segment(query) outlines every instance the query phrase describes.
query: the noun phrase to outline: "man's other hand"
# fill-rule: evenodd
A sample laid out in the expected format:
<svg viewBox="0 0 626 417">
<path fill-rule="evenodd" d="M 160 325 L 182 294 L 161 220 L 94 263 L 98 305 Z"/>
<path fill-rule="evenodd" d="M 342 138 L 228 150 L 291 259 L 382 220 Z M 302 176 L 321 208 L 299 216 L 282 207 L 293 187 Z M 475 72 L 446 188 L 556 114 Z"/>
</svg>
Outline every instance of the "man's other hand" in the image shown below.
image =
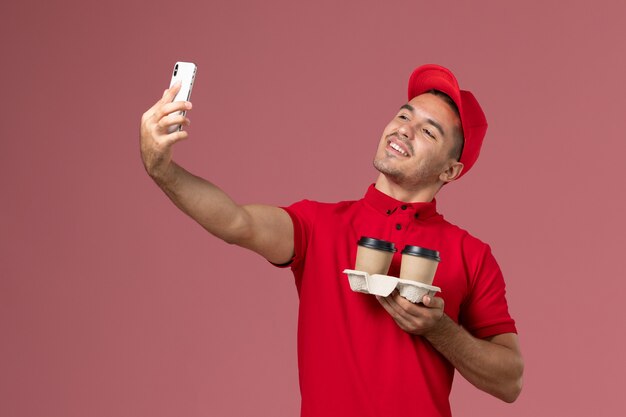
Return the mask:
<svg viewBox="0 0 626 417">
<path fill-rule="evenodd" d="M 396 289 L 392 294 L 387 297 L 377 297 L 379 302 L 392 317 L 401 329 L 409 333 L 422 336 L 435 329 L 443 316 L 444 304 L 444 299 L 436 297 L 424 296 L 422 303 L 415 304 L 401 296 Z"/>
</svg>

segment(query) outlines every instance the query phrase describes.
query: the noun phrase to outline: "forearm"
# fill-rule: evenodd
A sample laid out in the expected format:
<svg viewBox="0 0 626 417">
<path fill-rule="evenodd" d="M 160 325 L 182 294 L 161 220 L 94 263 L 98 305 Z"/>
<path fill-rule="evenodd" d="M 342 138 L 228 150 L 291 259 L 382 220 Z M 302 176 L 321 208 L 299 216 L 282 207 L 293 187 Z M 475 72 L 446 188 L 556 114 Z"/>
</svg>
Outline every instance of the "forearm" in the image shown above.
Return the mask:
<svg viewBox="0 0 626 417">
<path fill-rule="evenodd" d="M 228 195 L 215 185 L 203 179 L 192 174 L 172 161 L 164 172 L 151 176 L 158 185 L 178 208 L 192 218 L 213 235 L 229 243 L 236 243 L 245 237 L 246 230 L 242 226 L 244 222 L 242 217 L 247 215 L 242 207 L 238 206 Z"/>
<path fill-rule="evenodd" d="M 523 362 L 520 353 L 517 349 L 490 341 L 475 338 L 464 329 L 444 314 L 437 326 L 423 336 L 469 381 L 478 388 L 507 402 L 513 402 L 520 393 L 522 384 Z"/>
</svg>

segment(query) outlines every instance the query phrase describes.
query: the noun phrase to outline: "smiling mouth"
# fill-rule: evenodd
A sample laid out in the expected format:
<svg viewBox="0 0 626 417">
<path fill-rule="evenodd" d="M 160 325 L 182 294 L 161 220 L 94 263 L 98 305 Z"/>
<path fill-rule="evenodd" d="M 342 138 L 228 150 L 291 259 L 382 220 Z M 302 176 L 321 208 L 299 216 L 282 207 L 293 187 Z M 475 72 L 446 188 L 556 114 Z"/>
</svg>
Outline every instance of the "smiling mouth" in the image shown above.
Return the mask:
<svg viewBox="0 0 626 417">
<path fill-rule="evenodd" d="M 410 156 L 409 155 L 408 153 L 401 148 L 398 144 L 391 141 L 388 141 L 388 146 L 402 155 L 406 157 Z"/>
</svg>

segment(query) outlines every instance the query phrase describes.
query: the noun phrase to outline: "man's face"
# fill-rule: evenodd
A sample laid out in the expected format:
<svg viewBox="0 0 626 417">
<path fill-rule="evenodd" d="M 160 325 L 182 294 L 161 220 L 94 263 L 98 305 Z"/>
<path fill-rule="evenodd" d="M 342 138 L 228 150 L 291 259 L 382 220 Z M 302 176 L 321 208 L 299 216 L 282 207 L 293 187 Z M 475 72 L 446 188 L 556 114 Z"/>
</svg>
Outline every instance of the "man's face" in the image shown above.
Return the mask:
<svg viewBox="0 0 626 417">
<path fill-rule="evenodd" d="M 457 161 L 450 155 L 454 145 L 455 137 L 461 128 L 459 119 L 448 103 L 442 98 L 429 93 L 425 93 L 414 98 L 406 105 L 402 106 L 394 118 L 385 128 L 374 159 L 374 167 L 394 182 L 413 188 L 436 184 L 440 179 L 440 175 Z"/>
</svg>

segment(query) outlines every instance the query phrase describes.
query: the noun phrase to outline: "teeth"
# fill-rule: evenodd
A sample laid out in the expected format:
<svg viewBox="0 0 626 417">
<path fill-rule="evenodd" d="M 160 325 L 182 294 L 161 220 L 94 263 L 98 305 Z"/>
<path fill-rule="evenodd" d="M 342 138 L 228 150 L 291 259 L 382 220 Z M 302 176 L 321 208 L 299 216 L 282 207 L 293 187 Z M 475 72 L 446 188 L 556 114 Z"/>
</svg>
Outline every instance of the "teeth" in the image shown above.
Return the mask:
<svg viewBox="0 0 626 417">
<path fill-rule="evenodd" d="M 401 149 L 401 147 L 395 143 L 391 142 L 390 145 L 393 149 L 399 152 L 405 156 L 408 156 L 408 153 L 407 153 Z"/>
</svg>

